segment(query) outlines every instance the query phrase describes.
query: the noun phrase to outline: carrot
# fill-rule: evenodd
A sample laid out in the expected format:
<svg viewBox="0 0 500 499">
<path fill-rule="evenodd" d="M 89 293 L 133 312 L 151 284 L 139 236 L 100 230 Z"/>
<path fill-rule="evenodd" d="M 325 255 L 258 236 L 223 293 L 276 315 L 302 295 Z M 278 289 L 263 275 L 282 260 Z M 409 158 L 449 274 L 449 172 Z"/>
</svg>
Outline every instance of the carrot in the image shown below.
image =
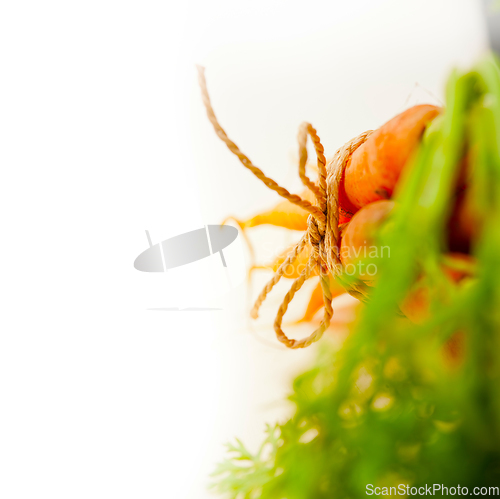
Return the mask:
<svg viewBox="0 0 500 499">
<path fill-rule="evenodd" d="M 283 277 L 294 279 L 298 278 L 303 270 L 304 270 L 310 257 L 311 249 L 309 245 L 308 244 L 298 256 L 294 263 L 287 266 L 284 272 Z M 275 273 L 283 262 L 284 262 L 288 255 L 295 245 L 291 246 L 293 247 L 288 248 L 283 252 L 275 259 L 271 265 L 271 268 Z M 315 269 L 311 275 L 317 275 L 317 270 Z"/>
<path fill-rule="evenodd" d="M 371 203 L 360 210 L 354 215 L 342 234 L 340 250 L 340 257 L 346 272 L 350 274 L 355 272 L 359 278 L 367 283 L 371 283 L 374 279 L 377 270 L 359 263 L 364 259 L 370 258 L 370 262 L 383 256 L 384 251 L 376 245 L 376 236 L 380 228 L 395 205 L 393 201 L 382 200 Z"/>
<path fill-rule="evenodd" d="M 441 108 L 431 105 L 417 105 L 396 116 L 370 135 L 368 139 L 353 153 L 346 167 L 339 191 L 339 200 L 341 207 L 341 214 L 348 216 L 369 203 L 380 200 L 391 198 L 394 188 L 405 165 L 414 152 L 420 141 L 425 128 L 440 112 Z"/>
<path fill-rule="evenodd" d="M 316 312 L 322 308 L 324 304 L 323 299 L 323 293 L 320 281 L 318 282 L 312 293 L 305 312 L 302 318 L 298 321 L 299 323 L 304 322 L 309 322 L 313 319 Z"/>
<path fill-rule="evenodd" d="M 240 220 L 230 216 L 230 218 L 236 221 L 243 230 L 249 228 L 267 224 L 292 230 L 304 231 L 307 230 L 307 221 L 309 213 L 300 207 L 286 200 L 277 204 L 272 208 L 256 215 L 249 219 L 245 220 Z M 315 203 L 314 195 L 307 189 L 300 194 L 301 198 Z"/>
<path fill-rule="evenodd" d="M 288 265 L 285 269 L 283 275 L 284 278 L 294 279 L 298 278 L 306 266 L 310 256 L 311 250 L 310 246 L 306 245 L 306 246 L 293 263 Z M 275 272 L 277 271 L 295 245 L 292 245 L 277 256 L 270 264 L 264 265 L 254 265 L 250 270 L 251 272 L 258 269 L 263 270 L 269 270 Z M 311 276 L 317 275 L 317 271 L 316 269 L 311 272 Z"/>
<path fill-rule="evenodd" d="M 269 210 L 260 213 L 246 220 L 241 220 L 233 216 L 227 217 L 223 222 L 223 224 L 230 220 L 234 221 L 241 229 L 242 234 L 247 244 L 250 254 L 250 259 L 252 263 L 249 275 L 256 269 L 266 268 L 267 266 L 255 265 L 255 253 L 250 239 L 246 231 L 246 229 L 263 225 L 271 225 L 291 230 L 306 231 L 307 227 L 308 212 L 287 200 L 284 200 Z M 300 194 L 302 199 L 306 199 L 311 202 L 316 201 L 313 194 L 308 188 Z"/>
<path fill-rule="evenodd" d="M 287 201 L 284 201 L 279 203 L 270 210 L 260 213 L 249 219 L 242 221 L 238 221 L 241 227 L 245 229 L 267 224 L 285 228 L 291 230 L 296 230 L 303 231 L 307 229 L 307 221 L 308 213 L 303 210 L 299 207 Z"/>
<path fill-rule="evenodd" d="M 339 225 L 345 224 L 348 223 L 351 219 L 354 211 L 350 211 L 345 209 L 345 204 L 346 206 L 345 200 L 343 204 L 342 199 L 346 199 L 340 194 L 340 190 L 339 192 Z"/>
<path fill-rule="evenodd" d="M 298 321 L 299 323 L 312 321 L 317 311 L 321 309 L 324 305 L 323 296 L 323 290 L 319 281 L 312 293 L 305 312 L 303 317 Z M 332 297 L 332 299 L 345 293 L 345 289 L 335 280 L 331 279 L 330 282 L 330 290 Z"/>
</svg>

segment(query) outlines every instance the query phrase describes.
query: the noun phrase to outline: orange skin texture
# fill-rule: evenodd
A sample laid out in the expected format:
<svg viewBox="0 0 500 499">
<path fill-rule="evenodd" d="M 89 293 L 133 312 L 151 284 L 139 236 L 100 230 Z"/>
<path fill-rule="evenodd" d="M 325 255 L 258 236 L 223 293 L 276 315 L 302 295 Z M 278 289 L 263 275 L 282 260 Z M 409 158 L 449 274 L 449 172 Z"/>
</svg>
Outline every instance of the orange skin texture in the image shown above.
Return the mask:
<svg viewBox="0 0 500 499">
<path fill-rule="evenodd" d="M 394 202 L 389 200 L 381 200 L 369 204 L 356 212 L 342 234 L 340 253 L 341 260 L 344 266 L 351 264 L 356 265 L 358 261 L 370 253 L 370 248 L 374 248 L 377 233 L 391 211 L 394 207 Z M 360 274 L 360 278 L 365 282 L 369 282 L 373 280 L 373 276 Z"/>
<path fill-rule="evenodd" d="M 351 220 L 352 216 L 352 214 L 343 210 L 344 209 L 340 208 L 339 213 L 339 226 L 343 224 L 347 223 Z"/>
<path fill-rule="evenodd" d="M 339 201 L 339 225 L 346 223 L 350 221 L 353 215 L 357 210 L 350 202 L 346 194 L 345 189 L 344 182 L 342 179 L 339 185 L 338 199 Z"/>
<path fill-rule="evenodd" d="M 393 118 L 377 130 L 352 154 L 346 167 L 340 188 L 339 197 L 341 208 L 341 214 L 355 213 L 359 209 L 375 201 L 391 198 L 396 184 L 405 165 L 415 151 L 420 142 L 423 133 L 427 125 L 441 112 L 441 108 L 431 105 L 418 105 L 407 110 Z"/>
</svg>

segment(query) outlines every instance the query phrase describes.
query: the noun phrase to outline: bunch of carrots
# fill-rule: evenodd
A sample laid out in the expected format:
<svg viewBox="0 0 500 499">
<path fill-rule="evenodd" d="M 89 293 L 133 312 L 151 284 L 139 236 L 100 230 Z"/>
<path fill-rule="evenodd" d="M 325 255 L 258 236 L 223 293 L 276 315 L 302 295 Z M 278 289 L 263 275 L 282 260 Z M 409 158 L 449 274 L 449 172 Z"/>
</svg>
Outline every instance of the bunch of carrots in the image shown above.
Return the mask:
<svg viewBox="0 0 500 499">
<path fill-rule="evenodd" d="M 216 490 L 231 497 L 290 498 L 364 497 L 366 484 L 385 486 L 401 484 L 417 488 L 431 483 L 467 487 L 470 495 L 475 486 L 500 484 L 500 189 L 500 62 L 489 54 L 468 71 L 453 70 L 446 85 L 444 108 L 427 105 L 411 107 L 375 131 L 350 155 L 339 184 L 340 238 L 335 238 L 343 269 L 330 279 L 333 295 L 345 291 L 341 284 L 363 284 L 364 302 L 340 349 L 325 342 L 312 369 L 296 377 L 290 398 L 295 408 L 292 417 L 269 428 L 260 451 L 252 455 L 240 441 L 229 448 L 231 456 L 215 470 Z M 292 229 L 307 230 L 307 214 L 283 201 L 277 208 L 243 223 L 243 228 L 268 223 Z M 320 296 L 310 301 L 317 309 L 322 305 Z M 286 275 L 293 277 L 294 266 Z"/>
<path fill-rule="evenodd" d="M 398 188 L 398 181 L 412 168 L 412 161 L 426 129 L 442 112 L 442 108 L 432 105 L 418 105 L 410 108 L 393 118 L 371 134 L 369 138 L 352 154 L 345 169 L 339 188 L 339 225 L 341 236 L 341 243 L 338 249 L 340 258 L 347 272 L 368 286 L 375 285 L 377 277 L 377 259 L 390 256 L 390 248 L 378 247 L 378 235 L 395 207 L 395 203 L 392 199 Z M 471 167 L 465 150 L 458 177 L 455 181 L 456 186 L 447 228 L 444 247 L 446 254 L 444 260 L 449 263 L 443 269 L 451 282 L 458 284 L 464 279 L 471 276 L 474 265 L 470 254 L 471 242 L 477 233 L 480 222 L 477 218 L 467 182 Z M 259 214 L 245 221 L 237 221 L 243 230 L 265 224 L 269 224 L 292 230 L 307 231 L 308 212 L 286 200 L 279 203 L 270 210 Z M 414 322 L 418 322 L 426 318 L 428 306 L 425 287 L 417 280 L 414 289 L 400 305 L 401 312 Z M 311 321 L 324 303 L 320 283 L 313 291 L 302 321 Z M 296 280 L 310 255 L 306 249 L 284 273 L 285 277 Z M 332 296 L 336 297 L 346 291 L 338 281 L 331 280 Z M 286 258 L 286 250 L 270 265 L 275 272 Z M 306 189 L 300 196 L 307 199 L 310 194 Z"/>
</svg>

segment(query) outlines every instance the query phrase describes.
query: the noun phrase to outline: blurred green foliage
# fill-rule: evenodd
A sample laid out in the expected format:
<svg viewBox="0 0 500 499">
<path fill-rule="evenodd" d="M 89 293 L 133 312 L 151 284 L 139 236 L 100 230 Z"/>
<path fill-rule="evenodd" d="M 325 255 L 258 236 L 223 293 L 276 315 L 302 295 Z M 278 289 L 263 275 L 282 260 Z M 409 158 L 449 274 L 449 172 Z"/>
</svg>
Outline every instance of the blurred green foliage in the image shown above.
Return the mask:
<svg viewBox="0 0 500 499">
<path fill-rule="evenodd" d="M 357 498 L 366 496 L 366 485 L 385 486 L 436 484 L 473 487 L 500 484 L 500 74 L 498 62 L 489 55 L 470 72 L 453 72 L 447 86 L 445 112 L 427 129 L 417 155 L 398 188 L 395 213 L 380 235 L 380 243 L 391 247 L 391 256 L 380 263 L 378 281 L 352 332 L 340 351 L 334 352 L 327 342 L 323 344 L 315 367 L 294 380 L 292 399 L 296 412 L 288 422 L 267 428 L 267 437 L 257 455 L 250 454 L 240 442 L 229 448 L 231 455 L 214 473 L 214 490 L 227 497 L 274 499 Z M 467 147 L 474 168 L 470 184 L 478 213 L 484 224 L 471 250 L 477 262 L 474 278 L 459 286 L 451 285 L 442 268 L 447 249 L 444 234 L 449 219 L 460 162 Z M 429 317 L 421 324 L 413 324 L 399 315 L 397 305 L 402 302 L 417 278 L 425 281 L 430 303 Z M 465 336 L 463 360 L 454 365 L 445 359 L 444 345 L 458 330 Z"/>
</svg>

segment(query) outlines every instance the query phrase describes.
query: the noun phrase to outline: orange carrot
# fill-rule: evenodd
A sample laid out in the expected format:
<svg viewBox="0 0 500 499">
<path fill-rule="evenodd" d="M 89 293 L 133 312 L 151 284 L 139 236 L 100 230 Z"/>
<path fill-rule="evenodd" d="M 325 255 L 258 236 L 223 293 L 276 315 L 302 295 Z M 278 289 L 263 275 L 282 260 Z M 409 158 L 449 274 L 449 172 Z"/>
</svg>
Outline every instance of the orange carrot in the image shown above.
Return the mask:
<svg viewBox="0 0 500 499">
<path fill-rule="evenodd" d="M 306 246 L 293 263 L 288 265 L 285 269 L 283 275 L 284 278 L 294 279 L 298 278 L 306 266 L 310 256 L 311 250 L 310 246 L 306 245 Z M 275 272 L 277 271 L 295 245 L 293 245 L 280 253 L 270 264 L 264 265 L 253 265 L 250 270 L 252 272 L 257 269 L 264 270 L 269 270 Z M 318 275 L 316 268 L 311 272 L 311 276 Z"/>
<path fill-rule="evenodd" d="M 294 279 L 298 278 L 303 270 L 305 269 L 311 253 L 311 249 L 309 245 L 306 245 L 302 252 L 298 256 L 294 263 L 287 266 L 284 272 L 283 277 Z M 277 257 L 273 262 L 270 267 L 275 273 L 280 266 L 285 260 L 292 249 L 295 245 L 291 246 L 293 247 L 288 248 Z M 310 275 L 317 275 L 317 268 Z"/>
<path fill-rule="evenodd" d="M 302 318 L 297 322 L 309 322 L 313 319 L 316 312 L 322 308 L 324 304 L 323 299 L 323 292 L 320 281 L 318 282 L 312 293 L 305 312 Z"/>
<path fill-rule="evenodd" d="M 232 217 L 240 226 L 243 229 L 254 227 L 261 225 L 267 224 L 293 230 L 303 231 L 307 230 L 307 221 L 309 214 L 302 208 L 286 200 L 284 200 L 269 210 L 262 212 L 247 220 L 239 220 Z M 314 195 L 308 189 L 300 194 L 301 198 L 315 203 Z"/>
<path fill-rule="evenodd" d="M 354 215 L 342 234 L 340 250 L 340 257 L 345 269 L 347 273 L 355 273 L 359 278 L 368 283 L 374 280 L 376 272 L 376 266 L 375 271 L 363 265 L 359 267 L 358 263 L 365 259 L 370 258 L 370 261 L 383 256 L 383 250 L 376 245 L 376 236 L 381 226 L 388 216 L 394 206 L 394 202 L 385 200 L 371 203 L 360 210 Z"/>
<path fill-rule="evenodd" d="M 312 321 L 317 311 L 321 309 L 324 305 L 323 296 L 323 290 L 319 281 L 312 293 L 305 312 L 304 315 L 298 322 L 308 322 Z M 330 290 L 332 297 L 332 299 L 345 293 L 345 289 L 336 281 L 330 278 Z"/>
<path fill-rule="evenodd" d="M 426 127 L 441 111 L 439 107 L 428 105 L 418 105 L 407 110 L 393 118 L 373 133 L 352 155 L 346 167 L 340 188 L 339 198 L 343 213 L 347 216 L 355 212 L 362 207 L 372 202 L 391 198 L 394 188 L 405 165 L 416 149 Z"/>
<path fill-rule="evenodd" d="M 299 207 L 287 201 L 284 201 L 279 203 L 270 210 L 260 213 L 249 219 L 244 221 L 239 221 L 242 228 L 249 228 L 267 224 L 285 228 L 287 229 L 303 231 L 307 229 L 307 221 L 308 213 Z"/>
</svg>

